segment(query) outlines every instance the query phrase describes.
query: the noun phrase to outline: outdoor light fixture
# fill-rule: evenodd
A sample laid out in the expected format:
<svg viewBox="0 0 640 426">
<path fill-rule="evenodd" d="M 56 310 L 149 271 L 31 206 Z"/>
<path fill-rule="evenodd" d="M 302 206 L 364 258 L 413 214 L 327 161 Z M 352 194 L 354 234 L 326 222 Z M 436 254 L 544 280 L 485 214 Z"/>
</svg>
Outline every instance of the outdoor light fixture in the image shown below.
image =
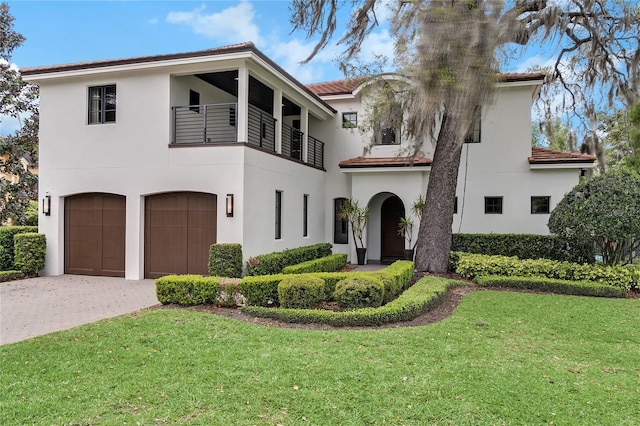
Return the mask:
<svg viewBox="0 0 640 426">
<path fill-rule="evenodd" d="M 51 212 L 51 197 L 50 195 L 46 195 L 43 200 L 42 211 L 45 216 L 50 216 Z"/>
<path fill-rule="evenodd" d="M 234 213 L 234 195 L 232 194 L 227 194 L 226 197 L 226 216 L 229 217 L 233 217 Z"/>
</svg>

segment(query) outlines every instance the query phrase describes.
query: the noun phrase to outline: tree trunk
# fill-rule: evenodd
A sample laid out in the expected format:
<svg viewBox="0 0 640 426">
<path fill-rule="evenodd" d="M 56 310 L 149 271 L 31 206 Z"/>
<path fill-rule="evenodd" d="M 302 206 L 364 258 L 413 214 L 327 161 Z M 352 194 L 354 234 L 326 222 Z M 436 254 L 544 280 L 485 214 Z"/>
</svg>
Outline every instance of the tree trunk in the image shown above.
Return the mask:
<svg viewBox="0 0 640 426">
<path fill-rule="evenodd" d="M 416 250 L 416 268 L 419 272 L 448 273 L 451 242 L 453 216 L 458 174 L 463 143 L 459 134 L 459 127 L 460 123 L 445 114 L 441 125 L 429 179 Z"/>
</svg>

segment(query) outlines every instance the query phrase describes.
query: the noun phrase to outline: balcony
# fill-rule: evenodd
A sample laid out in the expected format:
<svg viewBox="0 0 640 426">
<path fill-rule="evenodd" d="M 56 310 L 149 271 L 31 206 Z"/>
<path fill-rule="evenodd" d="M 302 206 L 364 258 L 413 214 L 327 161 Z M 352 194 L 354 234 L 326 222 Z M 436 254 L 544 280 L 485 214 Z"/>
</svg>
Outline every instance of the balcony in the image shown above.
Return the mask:
<svg viewBox="0 0 640 426">
<path fill-rule="evenodd" d="M 186 145 L 203 144 L 208 145 L 238 143 L 237 112 L 237 103 L 219 103 L 215 104 L 180 106 L 172 107 L 173 130 L 171 145 Z M 276 127 L 276 118 L 252 105 L 248 106 L 248 144 L 279 155 L 283 157 L 297 160 L 317 168 L 323 169 L 324 153 L 324 143 L 318 139 L 308 136 L 305 157 L 304 133 L 282 122 L 280 141 L 280 147 L 277 146 Z"/>
</svg>

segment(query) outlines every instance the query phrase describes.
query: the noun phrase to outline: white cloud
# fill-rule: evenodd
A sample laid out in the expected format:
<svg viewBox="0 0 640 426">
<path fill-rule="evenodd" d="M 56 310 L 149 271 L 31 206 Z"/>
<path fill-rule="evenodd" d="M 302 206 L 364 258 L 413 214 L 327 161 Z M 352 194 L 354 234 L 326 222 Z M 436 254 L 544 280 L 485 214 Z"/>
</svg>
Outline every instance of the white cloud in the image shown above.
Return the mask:
<svg viewBox="0 0 640 426">
<path fill-rule="evenodd" d="M 195 33 L 203 35 L 209 38 L 214 38 L 225 43 L 237 43 L 241 42 L 252 41 L 258 44 L 260 41 L 260 31 L 258 27 L 253 21 L 255 12 L 251 3 L 244 1 L 237 5 L 229 7 L 221 11 L 207 14 L 205 4 L 189 12 L 181 12 L 177 11 L 169 12 L 166 18 L 167 23 L 186 25 L 191 28 Z"/>
</svg>

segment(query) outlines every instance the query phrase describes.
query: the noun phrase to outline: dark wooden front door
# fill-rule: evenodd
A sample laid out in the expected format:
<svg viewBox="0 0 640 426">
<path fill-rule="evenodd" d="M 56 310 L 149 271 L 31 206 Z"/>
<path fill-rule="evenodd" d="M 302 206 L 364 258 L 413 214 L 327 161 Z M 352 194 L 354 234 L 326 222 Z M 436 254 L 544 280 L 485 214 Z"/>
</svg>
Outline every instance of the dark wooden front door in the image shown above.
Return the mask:
<svg viewBox="0 0 640 426">
<path fill-rule="evenodd" d="M 400 218 L 404 217 L 405 213 L 404 206 L 400 198 L 394 195 L 388 198 L 382 203 L 381 212 L 381 261 L 388 261 L 396 260 L 404 257 L 404 238 L 398 234 L 398 229 Z"/>
<path fill-rule="evenodd" d="M 65 202 L 65 273 L 70 274 L 109 276 L 124 277 L 125 261 L 126 207 L 126 200 L 124 196 L 99 193 L 90 193 L 66 197 Z"/>
<path fill-rule="evenodd" d="M 213 194 L 185 192 L 153 195 L 146 198 L 145 207 L 145 278 L 156 278 L 170 274 L 195 274 L 208 275 L 208 258 L 210 245 L 216 242 L 217 225 L 217 196 Z"/>
</svg>

